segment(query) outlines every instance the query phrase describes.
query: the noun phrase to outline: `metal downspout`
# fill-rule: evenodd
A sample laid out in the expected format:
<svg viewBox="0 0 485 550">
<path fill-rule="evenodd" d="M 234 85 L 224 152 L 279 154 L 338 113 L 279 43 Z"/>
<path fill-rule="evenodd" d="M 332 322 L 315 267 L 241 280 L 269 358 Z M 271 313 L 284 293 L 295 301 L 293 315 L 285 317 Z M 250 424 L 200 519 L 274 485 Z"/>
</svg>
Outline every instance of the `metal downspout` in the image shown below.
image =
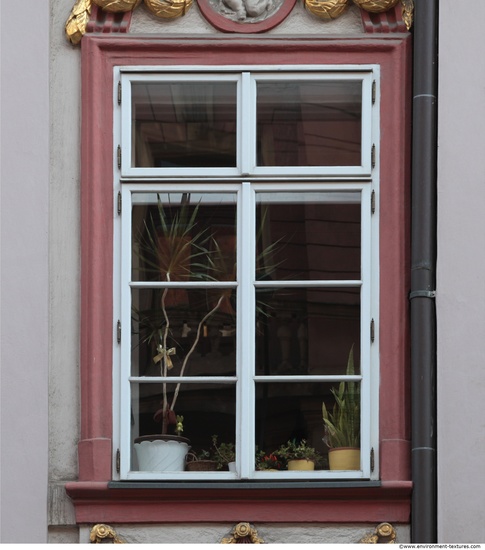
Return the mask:
<svg viewBox="0 0 485 550">
<path fill-rule="evenodd" d="M 411 292 L 410 297 L 411 327 L 411 397 L 412 419 L 412 474 L 413 484 L 411 538 L 413 543 L 435 543 L 437 538 L 437 498 L 436 435 L 436 312 L 435 308 L 436 248 L 437 110 L 438 18 L 438 0 L 415 0 L 413 77 L 412 188 Z"/>
</svg>

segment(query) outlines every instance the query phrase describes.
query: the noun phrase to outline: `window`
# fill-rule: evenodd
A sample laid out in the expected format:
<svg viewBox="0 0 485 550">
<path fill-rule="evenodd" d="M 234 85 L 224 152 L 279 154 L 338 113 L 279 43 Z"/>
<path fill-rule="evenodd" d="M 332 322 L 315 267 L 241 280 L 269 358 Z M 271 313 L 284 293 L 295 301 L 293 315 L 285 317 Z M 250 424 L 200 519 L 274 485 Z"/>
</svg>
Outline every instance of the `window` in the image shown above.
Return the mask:
<svg viewBox="0 0 485 550">
<path fill-rule="evenodd" d="M 119 418 L 120 478 L 138 480 L 216 479 L 221 480 L 374 479 L 378 478 L 378 331 L 374 328 L 378 321 L 378 169 L 374 166 L 378 141 L 378 66 L 286 67 L 284 72 L 267 67 L 246 67 L 243 72 L 227 66 L 166 71 L 125 67 L 118 70 L 122 99 L 114 134 L 120 141 L 121 178 L 114 181 L 121 214 L 115 221 L 115 264 L 121 267 L 114 293 L 115 317 L 120 319 L 120 344 L 114 348 L 115 388 L 120 387 L 114 417 Z M 336 393 L 342 382 L 355 389 L 358 398 L 360 462 L 356 469 L 329 470 L 321 405 L 332 411 Z M 138 452 L 155 433 L 167 432 L 173 439 L 157 446 L 175 446 L 177 428 L 194 454 L 211 450 L 214 434 L 218 444 L 235 445 L 234 465 L 214 471 L 188 471 L 185 466 L 185 451 L 168 466 L 145 461 Z M 313 471 L 260 469 L 260 460 L 288 442 L 304 440 L 322 457 Z M 353 371 L 348 371 L 349 357 L 353 358 Z"/>
</svg>

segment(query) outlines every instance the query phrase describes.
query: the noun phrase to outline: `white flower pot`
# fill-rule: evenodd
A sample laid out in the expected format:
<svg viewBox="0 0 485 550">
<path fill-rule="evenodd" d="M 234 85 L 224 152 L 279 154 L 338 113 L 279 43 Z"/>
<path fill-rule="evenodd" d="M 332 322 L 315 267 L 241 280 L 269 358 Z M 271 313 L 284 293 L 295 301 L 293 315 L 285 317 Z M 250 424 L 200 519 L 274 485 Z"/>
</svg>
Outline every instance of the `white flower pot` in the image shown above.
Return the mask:
<svg viewBox="0 0 485 550">
<path fill-rule="evenodd" d="M 142 436 L 135 439 L 134 445 L 140 471 L 183 471 L 185 467 L 185 459 L 189 449 L 189 440 L 185 438 L 177 436 L 159 435 L 152 435 L 150 436 Z"/>
</svg>

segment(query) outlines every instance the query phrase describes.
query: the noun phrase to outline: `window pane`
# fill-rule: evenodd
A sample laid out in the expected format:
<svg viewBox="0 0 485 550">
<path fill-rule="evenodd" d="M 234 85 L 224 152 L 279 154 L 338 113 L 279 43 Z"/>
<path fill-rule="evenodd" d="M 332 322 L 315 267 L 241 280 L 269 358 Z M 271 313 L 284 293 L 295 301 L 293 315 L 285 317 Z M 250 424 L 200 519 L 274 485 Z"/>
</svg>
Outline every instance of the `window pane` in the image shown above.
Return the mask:
<svg viewBox="0 0 485 550">
<path fill-rule="evenodd" d="M 132 281 L 234 281 L 236 261 L 236 193 L 133 193 L 132 225 Z"/>
<path fill-rule="evenodd" d="M 235 385 L 231 384 L 203 383 L 185 383 L 180 385 L 174 408 L 175 415 L 183 416 L 183 432 L 179 434 L 188 439 L 190 450 L 198 454 L 205 450 L 214 455 L 215 451 L 212 444 L 212 436 L 217 434 L 217 444 L 234 445 L 236 440 L 235 431 L 236 422 L 235 417 L 236 404 L 235 391 Z M 141 436 L 161 434 L 163 430 L 162 416 L 164 397 L 162 384 L 132 384 L 132 398 L 131 402 L 132 420 L 132 441 Z M 166 389 L 167 404 L 172 404 L 177 388 L 177 384 L 167 384 Z M 166 432 L 170 435 L 176 435 L 176 424 L 166 424 Z M 138 469 L 136 453 L 133 459 L 133 469 Z M 227 470 L 227 466 L 221 469 Z"/>
<path fill-rule="evenodd" d="M 360 346 L 360 288 L 321 289 L 307 288 L 260 289 L 256 291 L 257 326 L 256 335 L 256 374 L 261 375 L 326 375 L 345 374 L 349 351 L 353 345 L 357 366 L 360 360 L 358 353 Z"/>
<path fill-rule="evenodd" d="M 259 452 L 267 456 L 274 453 L 278 458 L 278 449 L 289 441 L 294 441 L 298 443 L 305 439 L 307 445 L 314 448 L 320 456 L 315 469 L 328 469 L 328 448 L 336 441 L 328 438 L 328 431 L 324 426 L 322 411 L 323 402 L 332 415 L 335 398 L 331 390 L 338 391 L 340 384 L 320 383 L 257 383 L 256 388 L 256 446 Z M 347 426 L 343 439 L 348 442 L 344 447 L 360 447 L 360 401 L 359 382 L 353 382 L 355 400 L 353 401 L 354 422 L 353 426 Z M 285 469 L 285 460 L 279 460 L 281 469 Z"/>
<path fill-rule="evenodd" d="M 257 83 L 257 166 L 361 166 L 361 158 L 362 83 L 358 81 L 261 81 Z"/>
<path fill-rule="evenodd" d="M 133 148 L 132 155 L 132 166 L 140 167 L 236 167 L 236 82 L 198 82 L 148 83 L 132 83 Z"/>
<path fill-rule="evenodd" d="M 300 193 L 258 193 L 257 232 L 258 239 L 257 266 L 257 280 L 361 280 L 361 220 L 360 193 L 332 193 L 328 192 Z"/>
<path fill-rule="evenodd" d="M 230 376 L 236 373 L 236 291 L 231 289 L 171 289 L 164 295 L 164 289 L 132 289 L 132 351 L 131 372 L 132 376 Z"/>
</svg>

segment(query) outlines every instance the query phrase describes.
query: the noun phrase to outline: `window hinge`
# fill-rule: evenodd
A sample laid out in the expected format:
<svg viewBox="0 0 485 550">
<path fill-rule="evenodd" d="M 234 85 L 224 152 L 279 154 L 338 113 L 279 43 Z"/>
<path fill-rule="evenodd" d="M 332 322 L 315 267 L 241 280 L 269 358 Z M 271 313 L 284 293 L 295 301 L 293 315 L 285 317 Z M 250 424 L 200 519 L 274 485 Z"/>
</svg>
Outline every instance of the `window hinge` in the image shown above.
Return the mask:
<svg viewBox="0 0 485 550">
<path fill-rule="evenodd" d="M 117 449 L 116 454 L 116 472 L 119 473 L 120 473 L 120 449 Z"/>
<path fill-rule="evenodd" d="M 121 169 L 121 165 L 122 155 L 121 147 L 122 146 L 118 145 L 117 152 L 117 160 L 118 168 Z"/>
<path fill-rule="evenodd" d="M 118 101 L 118 105 L 121 105 L 122 96 L 122 92 L 121 81 L 119 81 L 118 84 L 118 95 L 117 99 Z"/>
<path fill-rule="evenodd" d="M 370 330 L 370 334 L 371 342 L 373 343 L 375 339 L 375 324 L 374 319 L 371 319 Z"/>
<path fill-rule="evenodd" d="M 375 190 L 373 190 L 371 194 L 371 214 L 374 214 L 375 212 Z"/>
<path fill-rule="evenodd" d="M 121 343 L 121 323 L 119 319 L 117 322 L 117 340 L 118 344 Z"/>
<path fill-rule="evenodd" d="M 371 162 L 372 168 L 375 168 L 376 160 L 376 151 L 375 144 L 373 144 L 371 150 Z"/>
<path fill-rule="evenodd" d="M 375 464 L 375 457 L 374 448 L 371 448 L 370 455 L 370 466 L 371 472 L 374 472 Z"/>
<path fill-rule="evenodd" d="M 121 215 L 122 209 L 122 196 L 120 191 L 118 192 L 117 203 L 117 207 L 118 215 Z"/>
<path fill-rule="evenodd" d="M 375 79 L 372 83 L 372 103 L 374 106 L 376 99 L 376 83 Z M 119 101 L 120 103 L 120 100 Z"/>
</svg>

